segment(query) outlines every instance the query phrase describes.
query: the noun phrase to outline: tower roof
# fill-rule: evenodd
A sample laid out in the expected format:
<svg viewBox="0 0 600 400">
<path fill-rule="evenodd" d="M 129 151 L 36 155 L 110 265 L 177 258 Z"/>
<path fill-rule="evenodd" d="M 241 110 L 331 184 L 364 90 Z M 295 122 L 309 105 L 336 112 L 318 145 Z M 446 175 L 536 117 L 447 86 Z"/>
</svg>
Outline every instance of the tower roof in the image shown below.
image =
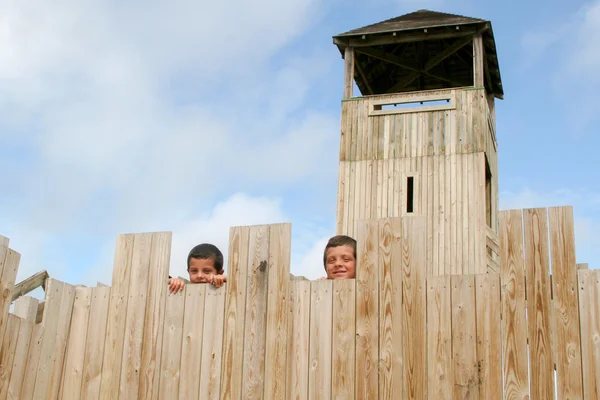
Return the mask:
<svg viewBox="0 0 600 400">
<path fill-rule="evenodd" d="M 344 37 L 360 35 L 407 31 L 416 29 L 463 25 L 485 23 L 489 21 L 452 14 L 438 12 L 427 10 L 421 10 L 356 29 L 334 36 L 337 37 Z"/>
<path fill-rule="evenodd" d="M 465 46 L 477 35 L 481 34 L 483 40 L 484 54 L 485 85 L 487 92 L 503 99 L 503 91 L 495 42 L 490 21 L 458 15 L 426 10 L 414 12 L 339 34 L 332 38 L 343 56 L 346 47 L 353 47 L 355 51 L 355 66 L 359 72 L 355 76 L 355 80 L 362 93 L 372 94 L 433 89 L 471 85 L 472 65 L 469 71 L 469 57 L 473 56 L 472 46 Z M 405 79 L 419 73 L 420 79 Z M 393 83 L 404 80 L 411 83 L 406 85 Z"/>
</svg>

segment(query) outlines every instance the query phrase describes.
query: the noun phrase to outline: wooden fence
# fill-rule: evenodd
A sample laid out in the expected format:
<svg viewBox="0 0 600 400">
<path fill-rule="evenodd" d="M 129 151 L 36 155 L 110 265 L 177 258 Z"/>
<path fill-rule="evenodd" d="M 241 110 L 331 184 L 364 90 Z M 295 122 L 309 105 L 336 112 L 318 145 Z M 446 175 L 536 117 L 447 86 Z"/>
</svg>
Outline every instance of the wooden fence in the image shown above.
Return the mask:
<svg viewBox="0 0 600 400">
<path fill-rule="evenodd" d="M 184 291 L 172 296 L 167 289 L 171 234 L 160 233 L 118 236 L 112 287 L 76 287 L 50 278 L 46 286 L 46 302 L 42 321 L 36 325 L 37 300 L 20 296 L 12 313 L 7 313 L 20 255 L 8 248 L 8 240 L 0 239 L 1 301 L 0 399 L 502 399 L 552 399 L 556 394 L 559 399 L 600 398 L 600 273 L 576 267 L 572 208 L 561 207 L 500 212 L 500 274 L 426 276 L 426 225 L 423 217 L 409 217 L 360 222 L 358 234 L 358 269 L 356 281 L 289 281 L 290 224 L 231 228 L 227 285 L 217 290 L 209 285 L 187 285 Z"/>
</svg>

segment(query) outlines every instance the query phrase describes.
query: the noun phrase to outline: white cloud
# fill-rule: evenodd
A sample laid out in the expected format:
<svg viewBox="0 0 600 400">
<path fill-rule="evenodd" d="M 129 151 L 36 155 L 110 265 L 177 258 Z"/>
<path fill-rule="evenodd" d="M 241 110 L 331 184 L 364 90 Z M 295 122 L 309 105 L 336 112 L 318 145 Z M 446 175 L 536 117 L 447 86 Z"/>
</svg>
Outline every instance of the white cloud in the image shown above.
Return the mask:
<svg viewBox="0 0 600 400">
<path fill-rule="evenodd" d="M 24 273 L 37 272 L 41 265 L 51 265 L 59 276 L 77 267 L 62 259 L 60 248 L 50 258 L 42 253 L 61 235 L 62 243 L 69 243 L 69 238 L 83 233 L 96 236 L 106 255 L 86 279 L 109 280 L 116 233 L 171 230 L 181 237 L 191 237 L 184 247 L 209 231 L 195 230 L 185 221 L 220 195 L 240 191 L 260 192 L 264 186 L 279 194 L 287 188 L 331 180 L 334 185 L 337 168 L 337 140 L 339 133 L 339 114 L 329 115 L 311 107 L 308 96 L 314 77 L 330 72 L 337 57 L 333 50 L 325 56 L 320 48 L 298 51 L 274 65 L 269 61 L 320 18 L 326 7 L 321 0 L 196 2 L 180 0 L 167 3 L 155 1 L 114 2 L 62 0 L 49 4 L 34 0 L 7 0 L 0 15 L 0 169 L 11 172 L 7 191 L 0 194 L 0 233 L 9 234 L 25 255 Z M 224 227 L 226 233 L 236 219 L 226 219 L 216 209 L 213 216 L 200 217 L 197 223 Z M 276 204 L 267 204 L 275 214 L 257 212 L 261 205 L 246 199 L 258 220 L 279 216 Z M 240 214 L 238 223 L 245 224 L 255 220 Z"/>
<path fill-rule="evenodd" d="M 306 253 L 301 256 L 299 261 L 296 265 L 292 265 L 292 274 L 299 276 L 303 276 L 309 279 L 314 280 L 326 275 L 323 264 L 323 253 L 326 244 L 331 235 L 330 235 L 317 239 Z"/>
<path fill-rule="evenodd" d="M 566 117 L 569 121 L 573 132 L 589 127 L 590 123 L 598 119 L 598 106 L 597 93 L 600 88 L 600 76 L 597 72 L 600 68 L 600 14 L 600 0 L 596 0 L 586 3 L 569 15 L 559 15 L 560 21 L 551 21 L 546 27 L 542 26 L 525 33 L 522 39 L 522 45 L 524 52 L 524 65 L 537 68 L 537 72 L 544 74 L 550 70 L 550 80 L 546 83 L 554 89 L 557 97 L 564 102 L 563 107 Z"/>
</svg>

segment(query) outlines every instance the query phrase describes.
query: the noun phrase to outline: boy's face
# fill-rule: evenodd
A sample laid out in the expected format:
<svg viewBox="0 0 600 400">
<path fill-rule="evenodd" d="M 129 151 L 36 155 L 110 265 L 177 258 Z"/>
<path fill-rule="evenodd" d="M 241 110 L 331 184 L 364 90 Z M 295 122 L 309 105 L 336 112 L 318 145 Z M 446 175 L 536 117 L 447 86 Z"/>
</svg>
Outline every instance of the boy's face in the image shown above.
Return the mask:
<svg viewBox="0 0 600 400">
<path fill-rule="evenodd" d="M 354 251 L 352 247 L 345 245 L 343 246 L 331 247 L 327 249 L 326 256 L 326 270 L 328 279 L 354 279 L 355 277 L 356 261 L 354 255 Z"/>
<path fill-rule="evenodd" d="M 214 259 L 205 259 L 191 258 L 189 262 L 189 266 L 188 270 L 191 283 L 206 283 L 210 282 L 209 277 L 218 273 L 214 265 Z"/>
</svg>

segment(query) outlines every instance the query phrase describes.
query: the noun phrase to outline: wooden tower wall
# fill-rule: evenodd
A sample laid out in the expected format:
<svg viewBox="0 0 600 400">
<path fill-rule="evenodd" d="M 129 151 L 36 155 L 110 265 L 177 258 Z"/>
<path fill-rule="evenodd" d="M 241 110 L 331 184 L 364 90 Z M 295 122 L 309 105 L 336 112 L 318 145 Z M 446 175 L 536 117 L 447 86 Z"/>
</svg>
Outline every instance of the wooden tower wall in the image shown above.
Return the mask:
<svg viewBox="0 0 600 400">
<path fill-rule="evenodd" d="M 408 214 L 409 177 L 413 179 L 413 214 L 426 216 L 428 275 L 464 274 L 489 272 L 498 272 L 498 217 L 497 148 L 493 99 L 487 97 L 484 88 L 463 88 L 350 98 L 343 101 L 340 153 L 337 222 L 337 233 L 357 236 L 358 220 L 404 216 Z M 390 108 L 386 105 L 416 103 L 413 108 Z M 427 102 L 446 100 L 442 105 L 427 106 Z M 486 181 L 486 168 L 491 174 Z"/>
</svg>

